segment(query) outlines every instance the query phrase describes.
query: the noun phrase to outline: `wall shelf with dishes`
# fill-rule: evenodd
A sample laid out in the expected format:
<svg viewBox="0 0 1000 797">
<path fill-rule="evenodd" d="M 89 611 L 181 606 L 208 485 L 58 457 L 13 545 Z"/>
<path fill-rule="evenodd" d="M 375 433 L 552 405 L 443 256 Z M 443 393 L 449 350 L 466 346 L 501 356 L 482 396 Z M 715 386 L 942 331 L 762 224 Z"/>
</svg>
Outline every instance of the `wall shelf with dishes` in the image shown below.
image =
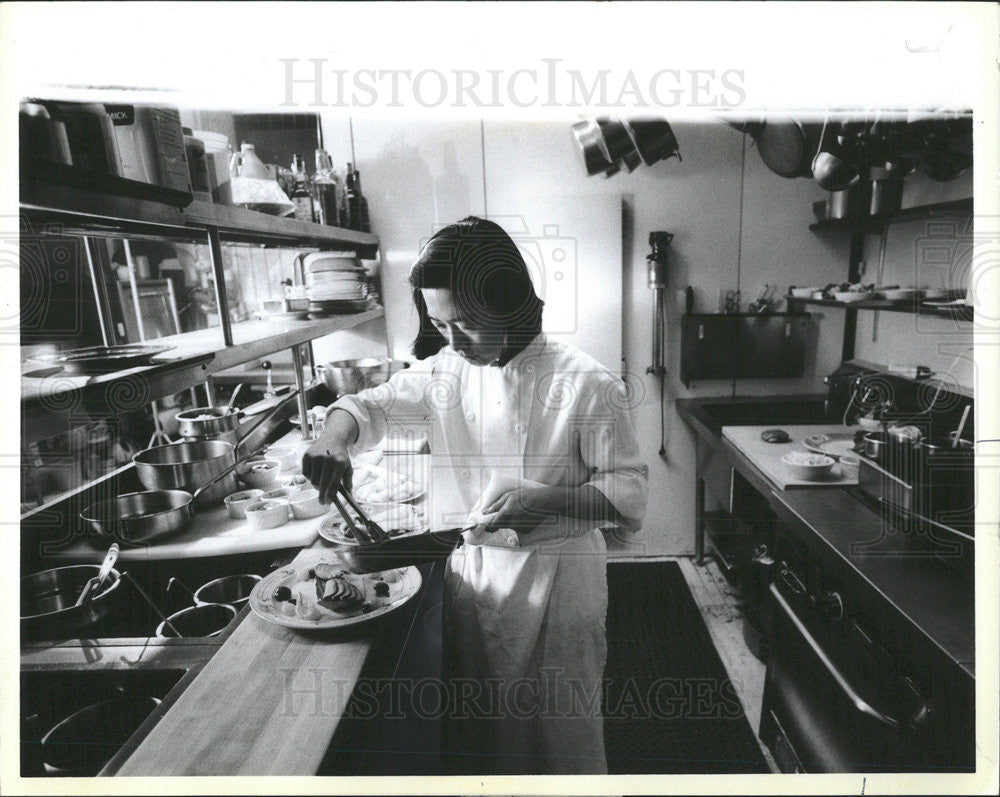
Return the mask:
<svg viewBox="0 0 1000 797">
<path fill-rule="evenodd" d="M 927 219 L 949 214 L 973 212 L 973 197 L 961 199 L 904 208 L 888 212 L 869 215 L 852 215 L 841 218 L 829 218 L 817 221 L 809 225 L 809 229 L 813 231 L 833 230 L 844 231 L 861 230 L 867 232 L 879 232 L 885 225 Z"/>
<path fill-rule="evenodd" d="M 955 296 L 954 292 L 947 294 L 950 298 L 938 300 L 926 300 L 921 298 L 919 292 L 912 298 L 899 301 L 877 298 L 865 299 L 854 301 L 839 301 L 832 299 L 797 298 L 789 295 L 786 299 L 790 307 L 818 306 L 857 310 L 883 311 L 914 314 L 970 322 L 974 321 L 974 308 L 964 303 L 964 292 L 959 296 Z"/>
</svg>

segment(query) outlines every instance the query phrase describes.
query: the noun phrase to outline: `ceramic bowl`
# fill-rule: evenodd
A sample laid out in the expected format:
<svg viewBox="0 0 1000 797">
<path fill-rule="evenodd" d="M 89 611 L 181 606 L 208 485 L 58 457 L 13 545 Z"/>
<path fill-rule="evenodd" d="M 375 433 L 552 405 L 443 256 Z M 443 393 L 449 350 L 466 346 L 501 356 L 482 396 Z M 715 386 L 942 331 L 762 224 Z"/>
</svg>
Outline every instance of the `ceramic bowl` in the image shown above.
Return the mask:
<svg viewBox="0 0 1000 797">
<path fill-rule="evenodd" d="M 299 473 L 298 475 L 287 476 L 280 478 L 276 484 L 280 487 L 288 487 L 300 490 L 308 489 L 310 485 L 309 479 Z"/>
<path fill-rule="evenodd" d="M 321 504 L 319 500 L 319 492 L 315 489 L 304 489 L 289 498 L 289 503 L 293 517 L 297 519 L 306 519 L 316 517 L 325 514 L 328 510 L 330 506 Z"/>
<path fill-rule="evenodd" d="M 267 491 L 262 495 L 260 500 L 265 501 L 269 501 L 276 500 L 288 503 L 290 497 L 300 492 L 300 488 L 296 487 L 278 487 Z"/>
<path fill-rule="evenodd" d="M 858 479 L 860 471 L 860 457 L 856 454 L 847 453 L 840 456 L 839 463 L 839 467 L 842 477 L 849 479 Z"/>
<path fill-rule="evenodd" d="M 296 469 L 299 465 L 301 461 L 301 457 L 296 449 L 288 447 L 274 447 L 266 450 L 266 458 L 278 461 L 283 471 L 291 471 Z"/>
<path fill-rule="evenodd" d="M 834 459 L 825 455 L 800 451 L 786 453 L 781 459 L 781 462 L 796 479 L 808 481 L 820 480 L 829 475 L 835 463 Z"/>
<path fill-rule="evenodd" d="M 807 299 L 812 297 L 814 293 L 821 290 L 821 288 L 815 287 L 792 287 L 790 290 L 790 295 L 794 298 Z"/>
<path fill-rule="evenodd" d="M 224 499 L 225 505 L 230 518 L 237 519 L 245 519 L 245 511 L 246 507 L 260 500 L 264 491 L 259 489 L 252 489 L 231 494 Z"/>
<path fill-rule="evenodd" d="M 289 519 L 289 509 L 286 501 L 262 501 L 254 503 L 247 507 L 245 511 L 247 522 L 253 530 L 260 531 L 279 527 L 285 524 Z"/>
<path fill-rule="evenodd" d="M 237 472 L 240 479 L 251 488 L 268 489 L 274 485 L 278 478 L 280 470 L 280 464 L 277 460 L 269 459 L 263 459 L 244 462 L 239 465 Z"/>
</svg>

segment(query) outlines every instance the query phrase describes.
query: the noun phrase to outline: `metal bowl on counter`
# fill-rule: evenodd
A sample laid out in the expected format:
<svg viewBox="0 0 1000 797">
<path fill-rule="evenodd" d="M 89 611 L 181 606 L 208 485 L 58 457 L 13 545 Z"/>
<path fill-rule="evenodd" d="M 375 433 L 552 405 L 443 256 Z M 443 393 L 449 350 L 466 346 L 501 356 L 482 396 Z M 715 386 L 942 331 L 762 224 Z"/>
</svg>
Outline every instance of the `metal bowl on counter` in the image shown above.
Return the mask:
<svg viewBox="0 0 1000 797">
<path fill-rule="evenodd" d="M 235 448 L 233 444 L 220 440 L 202 440 L 194 442 L 184 442 L 157 446 L 143 450 L 133 457 L 137 475 L 146 490 L 181 490 L 193 493 L 235 462 Z M 218 502 L 238 489 L 235 476 L 229 475 L 197 496 L 196 505 L 203 506 Z"/>
<path fill-rule="evenodd" d="M 196 605 L 223 604 L 232 606 L 238 610 L 248 601 L 253 587 L 261 580 L 261 576 L 254 574 L 236 574 L 215 579 L 204 584 L 193 593 L 193 598 Z"/>
<path fill-rule="evenodd" d="M 339 396 L 352 394 L 384 383 L 397 371 L 409 365 L 405 362 L 383 358 L 364 358 L 336 361 L 317 366 L 317 371 L 327 388 Z"/>
<path fill-rule="evenodd" d="M 156 627 L 156 636 L 160 638 L 176 638 L 178 635 L 183 638 L 202 637 L 214 637 L 222 633 L 237 614 L 237 610 L 231 605 L 219 603 L 205 603 L 188 607 L 171 615 Z M 170 626 L 177 631 L 176 635 Z"/>
<path fill-rule="evenodd" d="M 20 587 L 20 626 L 23 637 L 33 639 L 56 638 L 83 632 L 108 615 L 120 597 L 120 574 L 114 568 L 110 572 L 110 584 L 80 606 L 75 605 L 86 583 L 100 572 L 100 565 L 71 565 L 37 572 L 22 577 Z"/>
<path fill-rule="evenodd" d="M 236 432 L 239 426 L 242 415 L 240 409 L 221 406 L 197 407 L 177 413 L 175 417 L 178 423 L 178 433 L 188 441 L 222 439 L 235 444 L 236 440 Z"/>
</svg>

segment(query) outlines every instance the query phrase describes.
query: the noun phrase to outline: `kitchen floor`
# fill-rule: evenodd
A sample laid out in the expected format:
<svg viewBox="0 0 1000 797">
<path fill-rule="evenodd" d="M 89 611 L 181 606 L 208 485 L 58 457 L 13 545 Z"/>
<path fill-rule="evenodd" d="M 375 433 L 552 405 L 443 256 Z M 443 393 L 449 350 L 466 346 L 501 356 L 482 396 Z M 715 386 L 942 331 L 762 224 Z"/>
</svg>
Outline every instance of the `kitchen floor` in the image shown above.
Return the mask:
<svg viewBox="0 0 1000 797">
<path fill-rule="evenodd" d="M 743 615 L 739 608 L 739 593 L 727 582 L 714 560 L 706 560 L 705 566 L 696 566 L 693 557 L 644 557 L 634 561 L 677 561 L 705 622 L 720 658 L 739 695 L 747 719 L 756 736 L 759 726 L 761 701 L 765 677 L 765 664 L 754 657 L 747 647 L 742 634 Z M 773 773 L 779 772 L 770 751 L 758 740 L 764 758 Z M 631 561 L 631 559 L 615 557 L 614 561 Z"/>
</svg>

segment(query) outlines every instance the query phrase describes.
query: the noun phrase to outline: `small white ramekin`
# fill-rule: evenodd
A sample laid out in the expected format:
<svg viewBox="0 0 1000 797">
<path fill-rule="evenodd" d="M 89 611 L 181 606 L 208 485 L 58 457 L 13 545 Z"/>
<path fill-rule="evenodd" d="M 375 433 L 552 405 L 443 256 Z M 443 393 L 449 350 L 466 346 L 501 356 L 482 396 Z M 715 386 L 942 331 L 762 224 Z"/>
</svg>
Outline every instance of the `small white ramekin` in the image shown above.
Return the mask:
<svg viewBox="0 0 1000 797">
<path fill-rule="evenodd" d="M 290 497 L 289 502 L 294 519 L 306 519 L 320 516 L 326 513 L 329 509 L 329 505 L 324 505 L 320 503 L 318 490 L 314 489 L 305 489 Z"/>
<path fill-rule="evenodd" d="M 247 522 L 253 530 L 258 531 L 280 527 L 289 521 L 289 511 L 287 501 L 258 501 L 247 507 L 245 511 Z"/>
<path fill-rule="evenodd" d="M 245 519 L 245 511 L 247 507 L 259 501 L 263 495 L 264 491 L 259 489 L 252 489 L 238 492 L 225 497 L 224 502 L 230 518 L 237 519 Z"/>
</svg>

